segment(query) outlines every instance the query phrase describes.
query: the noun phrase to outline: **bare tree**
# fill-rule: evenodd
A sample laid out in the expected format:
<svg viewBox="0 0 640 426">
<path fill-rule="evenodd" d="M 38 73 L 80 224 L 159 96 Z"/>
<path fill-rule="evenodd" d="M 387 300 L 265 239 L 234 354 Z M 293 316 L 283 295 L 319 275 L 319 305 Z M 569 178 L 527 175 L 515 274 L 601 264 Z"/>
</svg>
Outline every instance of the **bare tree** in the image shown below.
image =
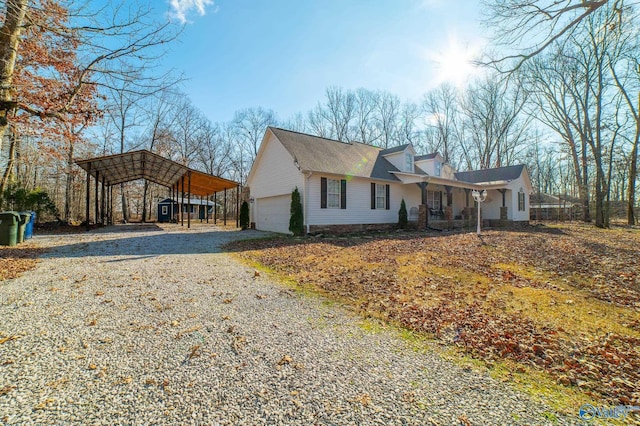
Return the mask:
<svg viewBox="0 0 640 426">
<path fill-rule="evenodd" d="M 456 149 L 458 143 L 457 138 L 460 117 L 459 96 L 457 90 L 452 86 L 448 84 L 443 84 L 425 95 L 423 99 L 422 108 L 426 115 L 426 124 L 433 129 L 433 133 L 436 143 L 435 149 L 441 153 L 445 162 L 451 162 L 453 153 Z"/>
<path fill-rule="evenodd" d="M 411 143 L 414 147 L 419 148 L 423 141 L 422 134 L 417 125 L 418 120 L 421 116 L 420 108 L 416 104 L 409 102 L 403 104 L 399 117 L 398 129 L 396 134 L 398 139 L 399 144 Z"/>
<path fill-rule="evenodd" d="M 378 133 L 380 136 L 378 145 L 383 148 L 386 149 L 397 144 L 398 118 L 400 111 L 400 100 L 397 96 L 383 91 L 378 98 L 373 119 Z"/>
<path fill-rule="evenodd" d="M 629 19 L 622 22 L 618 29 L 619 35 L 613 54 L 609 56 L 609 68 L 616 87 L 619 91 L 626 107 L 626 113 L 630 118 L 631 125 L 622 133 L 622 137 L 632 146 L 628 158 L 627 213 L 627 221 L 628 225 L 634 225 L 637 219 L 634 212 L 636 196 L 637 166 L 638 158 L 638 147 L 640 140 L 640 64 L 637 52 L 640 50 L 640 32 L 636 26 L 628 24 L 636 19 Z M 637 92 L 637 103 L 633 100 Z M 624 156 L 624 150 L 620 153 Z"/>
<path fill-rule="evenodd" d="M 249 108 L 236 112 L 233 122 L 237 130 L 237 133 L 241 141 L 246 148 L 248 153 L 252 158 L 250 164 L 253 164 L 253 160 L 257 154 L 261 142 L 267 127 L 277 125 L 278 120 L 274 111 L 265 109 L 261 107 Z"/>
<path fill-rule="evenodd" d="M 207 121 L 202 112 L 193 105 L 189 98 L 183 98 L 176 110 L 176 114 L 172 129 L 174 154 L 173 155 L 176 161 L 186 166 L 191 166 L 196 158 L 202 131 Z"/>
<path fill-rule="evenodd" d="M 142 143 L 145 148 L 152 152 L 158 152 L 169 157 L 171 152 L 170 142 L 172 138 L 171 129 L 174 125 L 176 118 L 177 94 L 165 88 L 149 98 L 145 105 L 139 105 L 143 111 L 144 122 L 149 123 L 142 136 Z M 142 200 L 142 220 L 143 222 L 150 218 L 151 213 L 148 201 L 148 194 L 150 190 L 150 182 L 145 180 L 143 189 Z"/>
<path fill-rule="evenodd" d="M 232 147 L 230 141 L 223 132 L 225 127 L 207 122 L 202 130 L 202 135 L 201 144 L 198 151 L 198 161 L 207 173 L 219 176 L 226 176 L 231 172 L 232 152 Z"/>
<path fill-rule="evenodd" d="M 325 90 L 326 103 L 321 109 L 324 120 L 329 123 L 331 136 L 333 138 L 340 141 L 349 141 L 351 124 L 355 114 L 356 106 L 356 97 L 351 91 L 345 91 L 341 88 L 335 87 L 330 87 Z"/>
<path fill-rule="evenodd" d="M 506 166 L 514 163 L 523 150 L 523 143 L 526 139 L 529 120 L 522 111 L 527 101 L 526 94 L 519 85 L 511 84 L 494 76 L 490 76 L 471 84 L 464 96 L 461 109 L 464 115 L 464 125 L 468 131 L 469 141 L 465 141 L 462 148 L 467 158 L 467 164 L 474 164 L 474 167 L 485 168 Z"/>
<path fill-rule="evenodd" d="M 601 227 L 607 226 L 609 221 L 607 203 L 613 169 L 616 163 L 613 159 L 624 123 L 619 117 L 621 97 L 615 90 L 610 73 L 611 68 L 615 69 L 619 56 L 617 47 L 620 31 L 617 11 L 605 7 L 592 14 L 581 23 L 581 31 L 571 35 L 565 44 L 557 47 L 557 51 L 531 61 L 525 75 L 529 90 L 538 107 L 534 112 L 535 116 L 559 134 L 567 144 L 572 158 L 584 214 L 583 219 L 589 222 L 591 218 L 589 205 L 592 198 L 595 206 L 595 225 Z M 593 198 L 589 195 L 590 179 L 589 163 L 593 166 Z"/>
<path fill-rule="evenodd" d="M 353 127 L 353 139 L 366 144 L 376 145 L 380 137 L 378 130 L 374 124 L 374 118 L 376 111 L 376 107 L 379 102 L 380 93 L 360 88 L 355 91 L 356 104 L 356 108 Z"/>
<path fill-rule="evenodd" d="M 505 48 L 513 49 L 514 53 L 490 59 L 487 63 L 494 66 L 503 71 L 514 71 L 529 59 L 538 55 L 554 44 L 562 44 L 576 31 L 582 22 L 601 8 L 608 6 L 621 15 L 625 0 L 483 0 L 483 8 L 486 12 L 484 20 L 486 24 L 494 29 L 494 43 Z"/>
</svg>

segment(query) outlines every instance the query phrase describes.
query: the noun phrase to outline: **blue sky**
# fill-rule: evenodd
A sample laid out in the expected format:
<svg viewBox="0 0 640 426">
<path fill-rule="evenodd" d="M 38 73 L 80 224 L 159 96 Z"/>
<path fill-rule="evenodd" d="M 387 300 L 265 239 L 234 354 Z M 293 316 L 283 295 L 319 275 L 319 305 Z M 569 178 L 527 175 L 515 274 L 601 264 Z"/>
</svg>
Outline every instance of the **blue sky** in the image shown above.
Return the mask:
<svg viewBox="0 0 640 426">
<path fill-rule="evenodd" d="M 218 0 L 167 0 L 167 10 L 175 12 L 179 7 L 187 23 L 180 41 L 164 59 L 166 64 L 185 74 L 184 90 L 196 105 L 213 121 L 223 122 L 232 119 L 235 111 L 247 107 L 272 108 L 283 121 L 299 111 L 305 113 L 323 98 L 325 89 L 331 85 L 349 89 L 363 88 L 393 92 L 405 100 L 418 101 L 426 91 L 445 80 L 460 84 L 473 70 L 466 62 L 473 53 L 477 53 L 486 43 L 481 35 L 479 2 L 475 0 Z"/>
</svg>

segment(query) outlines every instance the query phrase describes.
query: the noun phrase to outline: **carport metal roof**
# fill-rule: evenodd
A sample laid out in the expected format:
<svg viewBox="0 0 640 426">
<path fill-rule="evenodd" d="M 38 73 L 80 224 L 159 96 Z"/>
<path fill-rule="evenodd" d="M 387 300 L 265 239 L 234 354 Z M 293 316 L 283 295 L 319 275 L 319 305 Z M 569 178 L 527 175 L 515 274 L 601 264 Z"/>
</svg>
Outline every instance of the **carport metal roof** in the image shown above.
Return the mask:
<svg viewBox="0 0 640 426">
<path fill-rule="evenodd" d="M 168 187 L 178 184 L 181 178 L 190 176 L 190 194 L 201 196 L 208 196 L 214 193 L 239 186 L 236 182 L 195 170 L 146 150 L 140 150 L 124 153 L 74 161 L 78 165 L 97 180 L 104 181 L 105 185 L 110 186 L 143 178 L 163 186 Z"/>
</svg>

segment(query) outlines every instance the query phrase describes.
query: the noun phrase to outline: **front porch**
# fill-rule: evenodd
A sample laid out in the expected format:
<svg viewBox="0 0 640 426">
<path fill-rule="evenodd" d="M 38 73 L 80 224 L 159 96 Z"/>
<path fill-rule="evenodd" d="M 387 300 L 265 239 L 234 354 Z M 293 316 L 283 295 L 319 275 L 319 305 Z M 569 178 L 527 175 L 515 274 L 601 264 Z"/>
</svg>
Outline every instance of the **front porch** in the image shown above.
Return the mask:
<svg viewBox="0 0 640 426">
<path fill-rule="evenodd" d="M 429 228 L 434 229 L 457 229 L 474 228 L 477 224 L 478 204 L 473 198 L 472 191 L 476 189 L 475 185 L 455 181 L 455 185 L 437 184 L 422 182 L 417 184 L 420 189 L 420 204 L 409 207 L 408 215 L 410 221 L 419 229 Z M 508 208 L 505 200 L 508 190 L 504 188 L 492 188 L 487 191 L 487 198 L 481 205 L 480 215 L 485 226 L 491 225 L 496 226 L 509 220 Z"/>
</svg>

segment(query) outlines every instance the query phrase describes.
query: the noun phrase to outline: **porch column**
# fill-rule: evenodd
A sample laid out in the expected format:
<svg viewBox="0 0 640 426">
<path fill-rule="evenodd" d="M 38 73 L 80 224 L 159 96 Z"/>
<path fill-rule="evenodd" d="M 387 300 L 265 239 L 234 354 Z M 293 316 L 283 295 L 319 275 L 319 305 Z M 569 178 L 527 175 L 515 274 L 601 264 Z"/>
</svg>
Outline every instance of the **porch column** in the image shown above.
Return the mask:
<svg viewBox="0 0 640 426">
<path fill-rule="evenodd" d="M 421 203 L 419 207 L 418 214 L 418 229 L 426 229 L 429 225 L 429 215 L 427 199 L 427 190 L 428 182 L 420 182 L 421 194 Z"/>
<path fill-rule="evenodd" d="M 502 207 L 506 207 L 506 189 L 498 189 L 498 190 L 502 195 Z"/>
<path fill-rule="evenodd" d="M 506 205 L 506 189 L 498 189 L 498 190 L 502 195 L 502 205 L 500 209 L 500 221 L 504 221 L 508 220 L 508 209 Z"/>
<path fill-rule="evenodd" d="M 227 221 L 227 190 L 225 187 L 224 192 L 224 202 L 223 219 L 223 223 L 226 227 Z"/>
<path fill-rule="evenodd" d="M 214 192 L 214 225 L 218 224 L 217 223 L 217 192 Z"/>
<path fill-rule="evenodd" d="M 463 217 L 467 222 L 467 226 L 469 225 L 469 221 L 472 216 L 472 211 L 470 207 L 470 201 L 469 196 L 471 191 L 472 190 L 468 188 L 464 188 L 465 194 L 465 207 Z"/>
<path fill-rule="evenodd" d="M 445 190 L 447 195 L 447 205 L 445 209 L 445 216 L 448 223 L 448 228 L 451 229 L 453 228 L 453 205 L 452 207 L 453 202 L 452 187 L 448 185 L 444 185 Z"/>
<path fill-rule="evenodd" d="M 202 222 L 202 218 L 200 217 L 201 215 L 200 213 L 202 208 L 204 207 L 203 201 L 203 197 L 204 196 L 200 195 L 200 206 L 198 210 L 198 214 L 201 224 Z M 206 214 L 206 210 L 205 208 L 205 212 Z"/>
</svg>

